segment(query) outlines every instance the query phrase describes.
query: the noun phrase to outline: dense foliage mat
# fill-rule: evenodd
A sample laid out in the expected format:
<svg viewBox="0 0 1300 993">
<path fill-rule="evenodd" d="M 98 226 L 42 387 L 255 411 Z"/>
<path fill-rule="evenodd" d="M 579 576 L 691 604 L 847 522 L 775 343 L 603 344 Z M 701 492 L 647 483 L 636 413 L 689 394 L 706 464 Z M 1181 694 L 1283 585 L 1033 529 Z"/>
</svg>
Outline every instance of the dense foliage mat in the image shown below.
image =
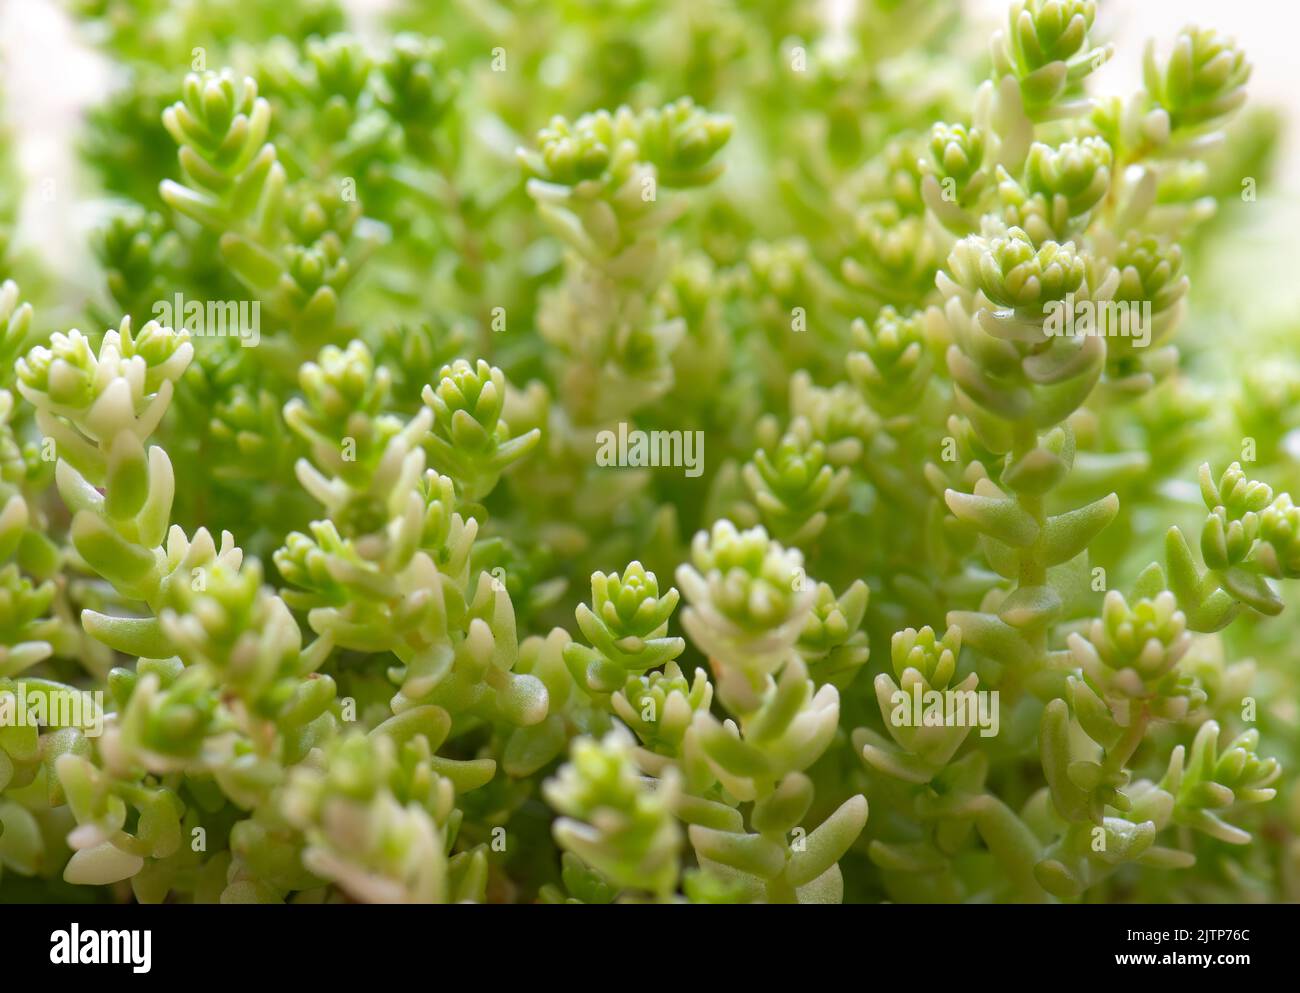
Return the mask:
<svg viewBox="0 0 1300 993">
<path fill-rule="evenodd" d="M 82 37 L 111 57 L 117 74 L 79 139 L 88 193 L 104 216 L 80 295 L 36 250 L 7 250 L 20 191 L 6 168 L 0 335 L 0 899 L 267 902 L 1274 901 L 1300 898 L 1300 685 L 1287 581 L 1300 576 L 1300 510 L 1283 490 L 1300 482 L 1293 438 L 1300 382 L 1279 341 L 1222 324 L 1197 282 L 1267 198 L 1273 118 L 1242 111 L 1250 65 L 1226 35 L 1194 27 L 1147 49 L 1136 93 L 1090 96 L 1089 77 L 1111 58 L 1092 0 L 1017 0 L 991 43 L 947 1 L 860 0 L 827 25 L 812 2 L 407 2 L 364 35 L 331 0 L 82 0 L 72 5 Z"/>
</svg>

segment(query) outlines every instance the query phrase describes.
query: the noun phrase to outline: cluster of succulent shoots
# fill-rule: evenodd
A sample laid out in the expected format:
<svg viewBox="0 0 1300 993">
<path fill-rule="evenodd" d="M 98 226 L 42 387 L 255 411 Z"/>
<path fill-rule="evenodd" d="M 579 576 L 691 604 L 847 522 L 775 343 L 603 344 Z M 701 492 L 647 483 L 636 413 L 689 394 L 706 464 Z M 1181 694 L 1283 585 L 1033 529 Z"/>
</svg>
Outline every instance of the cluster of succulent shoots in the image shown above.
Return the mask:
<svg viewBox="0 0 1300 993">
<path fill-rule="evenodd" d="M 0 287 L 0 896 L 157 902 L 1066 902 L 1300 899 L 1300 792 L 1274 799 L 1300 756 L 1299 671 L 1283 649 L 1285 582 L 1300 577 L 1300 509 L 1276 485 L 1300 481 L 1270 423 L 1300 388 L 1266 383 L 1238 403 L 1259 439 L 1208 430 L 1175 336 L 1196 321 L 1192 278 L 1206 223 L 1266 161 L 1262 120 L 1240 116 L 1250 66 L 1226 35 L 1192 27 L 1146 52 L 1142 87 L 1126 98 L 1090 95 L 1088 77 L 1115 54 L 1098 36 L 1094 0 L 1015 0 L 984 61 L 959 44 L 974 30 L 950 6 L 857 2 L 833 25 L 808 4 L 623 5 L 502 3 L 470 19 L 456 5 L 396 4 L 374 43 L 363 45 L 334 1 L 222 0 L 170 10 L 161 1 L 87 0 L 74 14 L 130 79 L 91 113 L 84 156 L 113 210 L 94 240 L 100 290 L 70 305 L 50 277 Z M 655 459 L 598 460 L 601 437 L 647 439 Z M 41 273 L 41 261 L 7 251 L 0 274 Z M 698 434 L 703 476 L 673 461 Z"/>
</svg>

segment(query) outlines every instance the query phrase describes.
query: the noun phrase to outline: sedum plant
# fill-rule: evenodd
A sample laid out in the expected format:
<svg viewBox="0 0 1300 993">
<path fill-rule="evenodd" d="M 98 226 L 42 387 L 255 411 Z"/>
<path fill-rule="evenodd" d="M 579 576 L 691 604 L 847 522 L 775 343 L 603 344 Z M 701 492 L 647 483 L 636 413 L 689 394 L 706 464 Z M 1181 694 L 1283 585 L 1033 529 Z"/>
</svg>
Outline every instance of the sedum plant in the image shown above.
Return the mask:
<svg viewBox="0 0 1300 993">
<path fill-rule="evenodd" d="M 1267 184 L 1273 127 L 1243 110 L 1251 65 L 1226 34 L 1192 26 L 1142 54 L 1115 51 L 1094 0 L 1016 0 L 988 37 L 952 3 L 853 3 L 831 21 L 817 3 L 745 4 L 396 4 L 366 31 L 336 2 L 167 4 L 98 0 L 70 5 L 79 26 L 121 68 L 123 82 L 91 112 L 79 145 L 100 211 L 89 299 L 69 294 L 8 248 L 16 181 L 0 170 L 0 900 L 274 903 L 1222 902 L 1300 900 L 1300 750 L 1291 581 L 1300 577 L 1295 369 L 1267 343 L 1217 333 L 1211 265 Z M 1130 94 L 1097 94 L 1090 78 L 1108 59 L 1141 57 L 1142 84 Z M 1239 352 L 1255 357 L 1238 382 L 1218 374 Z"/>
</svg>

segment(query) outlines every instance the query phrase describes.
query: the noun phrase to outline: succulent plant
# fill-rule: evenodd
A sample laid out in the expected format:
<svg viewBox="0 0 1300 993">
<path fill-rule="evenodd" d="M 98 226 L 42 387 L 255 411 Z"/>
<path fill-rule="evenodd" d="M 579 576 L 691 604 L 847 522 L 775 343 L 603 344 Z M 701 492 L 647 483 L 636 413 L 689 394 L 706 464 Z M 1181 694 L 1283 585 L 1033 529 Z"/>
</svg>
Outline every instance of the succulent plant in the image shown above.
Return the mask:
<svg viewBox="0 0 1300 993">
<path fill-rule="evenodd" d="M 952 3 L 862 0 L 829 25 L 810 4 L 393 3 L 362 26 L 333 0 L 216 0 L 200 4 L 85 0 L 73 12 L 126 80 L 86 121 L 87 178 L 115 202 L 92 236 L 94 270 L 66 295 L 37 239 L 15 239 L 17 177 L 0 146 L 0 896 L 154 903 L 1286 902 L 1300 899 L 1300 819 L 1286 809 L 1300 752 L 1288 587 L 1300 574 L 1295 368 L 1280 360 L 1294 330 L 1255 334 L 1251 307 L 1218 328 L 1213 308 L 1253 264 L 1235 237 L 1238 183 L 1264 177 L 1274 131 L 1240 110 L 1251 66 L 1224 34 L 1191 27 L 1145 57 L 1142 88 L 1121 97 L 1090 92 L 1113 46 L 1098 43 L 1094 0 L 1016 0 L 982 61 Z"/>
</svg>

